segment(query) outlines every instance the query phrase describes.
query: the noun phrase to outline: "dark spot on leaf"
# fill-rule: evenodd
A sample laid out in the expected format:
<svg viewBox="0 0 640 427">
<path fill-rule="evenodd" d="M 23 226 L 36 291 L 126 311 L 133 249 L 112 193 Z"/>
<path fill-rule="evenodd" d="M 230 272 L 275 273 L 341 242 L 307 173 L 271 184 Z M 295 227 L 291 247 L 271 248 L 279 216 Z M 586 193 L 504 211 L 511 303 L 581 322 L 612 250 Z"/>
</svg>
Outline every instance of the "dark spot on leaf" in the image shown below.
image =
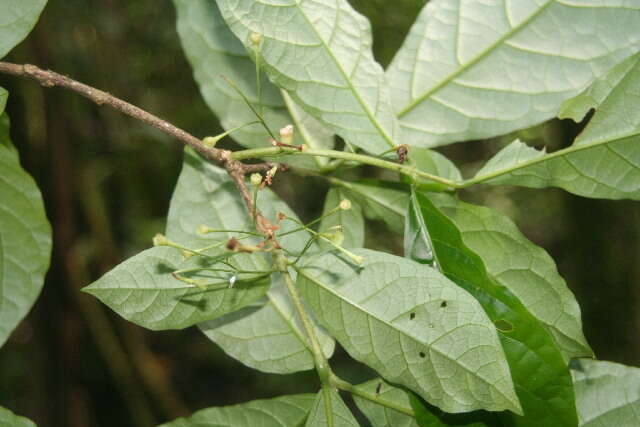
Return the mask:
<svg viewBox="0 0 640 427">
<path fill-rule="evenodd" d="M 494 322 L 495 327 L 501 332 L 508 333 L 508 332 L 512 332 L 514 330 L 514 326 L 509 322 L 503 319 L 499 319 Z"/>
<path fill-rule="evenodd" d="M 415 318 L 416 314 L 413 312 L 411 313 L 410 314 L 410 320 L 413 320 Z"/>
<path fill-rule="evenodd" d="M 440 305 L 440 307 L 445 308 L 443 307 L 447 307 L 447 301 L 442 301 Z"/>
<path fill-rule="evenodd" d="M 426 356 L 427 355 L 423 352 L 420 352 L 419 355 L 421 358 L 425 358 Z"/>
<path fill-rule="evenodd" d="M 382 385 L 382 383 L 378 383 L 377 387 L 376 385 L 376 389 L 375 393 L 378 394 L 380 393 Z"/>
</svg>

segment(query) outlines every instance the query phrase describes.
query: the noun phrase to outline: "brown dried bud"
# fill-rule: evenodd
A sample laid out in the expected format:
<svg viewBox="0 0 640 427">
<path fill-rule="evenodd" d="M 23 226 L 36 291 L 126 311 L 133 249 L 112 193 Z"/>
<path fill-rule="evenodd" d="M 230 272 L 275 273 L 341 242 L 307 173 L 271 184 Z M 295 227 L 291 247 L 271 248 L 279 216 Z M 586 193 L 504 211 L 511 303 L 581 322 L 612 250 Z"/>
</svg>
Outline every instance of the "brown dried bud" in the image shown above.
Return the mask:
<svg viewBox="0 0 640 427">
<path fill-rule="evenodd" d="M 396 152 L 398 156 L 398 162 L 402 164 L 406 161 L 409 150 L 409 149 L 408 145 L 401 145 L 396 148 Z"/>
<path fill-rule="evenodd" d="M 232 237 L 226 244 L 226 248 L 231 251 L 237 251 L 240 245 L 240 242 L 234 237 Z"/>
</svg>

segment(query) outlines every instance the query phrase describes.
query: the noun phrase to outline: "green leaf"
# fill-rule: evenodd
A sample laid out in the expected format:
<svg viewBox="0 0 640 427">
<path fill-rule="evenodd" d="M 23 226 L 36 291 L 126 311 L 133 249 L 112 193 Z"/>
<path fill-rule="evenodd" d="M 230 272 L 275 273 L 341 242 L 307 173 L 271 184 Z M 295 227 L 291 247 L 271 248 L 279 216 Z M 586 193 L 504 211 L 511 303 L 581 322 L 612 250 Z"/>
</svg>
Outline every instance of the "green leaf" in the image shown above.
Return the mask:
<svg viewBox="0 0 640 427">
<path fill-rule="evenodd" d="M 258 94 L 255 65 L 246 49 L 226 25 L 214 0 L 174 0 L 177 16 L 177 27 L 184 51 L 194 71 L 194 75 L 206 103 L 219 119 L 224 129 L 228 130 L 256 120 L 255 115 L 240 96 L 221 76 L 223 75 L 231 79 L 237 84 L 256 110 L 260 111 L 273 132 L 289 124 L 295 124 L 294 143 L 299 144 L 303 143 L 313 148 L 333 148 L 333 135 L 300 108 L 262 74 L 261 79 L 262 103 Z M 242 145 L 254 148 L 267 146 L 269 135 L 258 123 L 235 131 L 231 136 Z M 286 162 L 294 162 L 297 166 L 312 168 L 322 164 L 326 160 L 318 158 L 318 162 L 306 156 L 286 156 Z"/>
<path fill-rule="evenodd" d="M 563 103 L 558 116 L 561 119 L 571 118 L 576 122 L 581 122 L 592 107 L 597 109 L 600 105 L 631 69 L 640 59 L 640 55 L 635 55 L 617 65 L 604 75 L 594 81 L 592 85 L 576 97 L 567 100 Z"/>
<path fill-rule="evenodd" d="M 333 187 L 328 191 L 324 204 L 323 215 L 337 208 L 342 200 L 348 199 L 351 203 L 351 208 L 348 210 L 339 209 L 334 213 L 324 218 L 321 222 L 319 228 L 319 233 L 336 232 L 335 227 L 342 226 L 342 231 L 344 239 L 340 246 L 347 248 L 358 248 L 364 246 L 365 235 L 364 220 L 361 206 L 354 200 L 350 200 L 344 190 L 339 187 Z M 321 246 L 327 249 L 332 248 L 327 242 L 320 242 Z"/>
<path fill-rule="evenodd" d="M 313 403 L 315 398 L 313 394 L 302 394 L 285 396 L 266 400 L 257 400 L 233 406 L 208 408 L 198 411 L 188 418 L 179 418 L 160 427 L 264 427 L 282 427 L 301 426 L 304 422 Z"/>
<path fill-rule="evenodd" d="M 521 411 L 495 328 L 476 300 L 437 271 L 409 260 L 380 252 L 362 249 L 354 251 L 365 259 L 360 267 L 334 253 L 324 254 L 309 261 L 298 273 L 298 287 L 320 323 L 335 337 L 351 356 L 373 368 L 388 381 L 405 386 L 422 396 L 430 402 L 448 412 L 463 412 L 477 409 Z"/>
<path fill-rule="evenodd" d="M 265 298 L 240 310 L 218 319 L 202 323 L 198 325 L 205 335 L 231 356 L 252 368 L 265 372 L 285 374 L 314 368 L 314 359 L 306 337 L 303 326 L 279 273 L 271 278 L 274 283 Z M 316 333 L 326 358 L 331 358 L 336 343 L 323 328 L 314 324 Z"/>
<path fill-rule="evenodd" d="M 613 66 L 637 52 L 640 44 L 640 5 L 635 2 L 622 3 L 617 0 L 588 1 L 522 0 L 518 1 L 432 0 L 424 8 L 387 72 L 394 108 L 400 120 L 403 143 L 432 147 L 458 141 L 488 138 L 537 124 L 556 116 L 563 101 L 576 95 Z"/>
<path fill-rule="evenodd" d="M 329 387 L 324 387 L 317 395 L 308 417 L 305 427 L 358 427 L 358 423 L 337 392 L 337 391 Z"/>
<path fill-rule="evenodd" d="M 4 57 L 12 48 L 23 40 L 29 33 L 34 26 L 46 4 L 46 0 L 0 0 L 0 58 Z"/>
<path fill-rule="evenodd" d="M 371 179 L 366 179 L 354 182 L 350 182 L 339 180 L 334 178 L 330 181 L 345 190 L 350 199 L 358 201 L 362 206 L 364 215 L 369 219 L 380 220 L 384 221 L 391 230 L 397 233 L 401 233 L 404 228 L 404 218 L 408 201 L 407 186 L 403 184 L 394 182 Z"/>
<path fill-rule="evenodd" d="M 430 198 L 435 205 L 456 227 L 465 246 L 480 257 L 489 275 L 499 284 L 510 290 L 523 304 L 531 314 L 541 321 L 553 336 L 564 355 L 566 360 L 578 357 L 590 357 L 594 355 L 586 340 L 583 333 L 579 306 L 574 296 L 559 273 L 553 260 L 545 251 L 528 240 L 508 217 L 491 209 L 462 202 L 451 196 L 434 194 Z"/>
<path fill-rule="evenodd" d="M 576 361 L 576 367 L 572 370 L 579 418 L 581 427 L 635 427 L 640 425 L 640 369 L 609 362 L 583 359 Z"/>
<path fill-rule="evenodd" d="M 10 427 L 36 427 L 36 424 L 30 420 L 24 417 L 18 416 L 13 413 L 9 410 L 5 408 L 0 406 L 0 425 Z"/>
<path fill-rule="evenodd" d="M 629 199 L 640 200 L 640 125 L 640 109 L 628 107 L 640 103 L 640 61 L 636 61 L 634 65 L 602 103 L 599 109 L 584 130 L 570 147 L 549 154 L 529 147 L 517 140 L 503 149 L 481 169 L 471 183 L 485 182 L 496 185 L 518 185 L 536 188 L 555 186 L 581 196 L 614 199 Z"/>
<path fill-rule="evenodd" d="M 357 406 L 364 414 L 368 419 L 373 427 L 418 427 L 419 425 L 413 416 L 407 415 L 407 412 L 412 412 L 412 408 L 410 402 L 409 393 L 399 388 L 390 385 L 381 379 L 374 379 L 362 384 L 357 385 L 356 388 L 374 395 L 381 400 L 390 403 L 395 407 L 403 408 L 403 412 L 358 396 L 356 393 L 352 395 Z"/>
<path fill-rule="evenodd" d="M 176 279 L 172 273 L 178 270 L 224 267 L 228 268 L 227 264 L 219 264 L 220 259 L 228 258 L 229 254 L 218 257 L 207 258 L 194 255 L 186 260 L 176 248 L 155 247 L 144 251 L 125 261 L 83 290 L 96 297 L 124 318 L 139 325 L 153 330 L 180 329 L 232 312 L 248 305 L 262 297 L 268 290 L 270 283 L 269 274 L 237 274 L 235 284 L 231 288 L 229 280 L 231 274 L 206 270 L 188 278 L 203 282 L 201 287 Z M 238 267 L 232 258 L 226 261 Z"/>
<path fill-rule="evenodd" d="M 287 91 L 296 102 L 347 141 L 372 153 L 378 153 L 396 145 L 394 141 L 397 124 L 386 90 L 384 73 L 380 65 L 375 62 L 371 50 L 371 32 L 369 22 L 354 10 L 345 0 L 327 2 L 316 0 L 303 0 L 283 2 L 257 2 L 253 0 L 218 0 L 222 15 L 235 35 L 249 48 L 253 46 L 250 40 L 251 33 L 261 34 L 261 61 L 266 72 L 274 83 Z"/>
<path fill-rule="evenodd" d="M 494 267 L 501 264 L 491 260 L 486 263 L 473 249 L 483 242 L 468 243 L 469 238 L 464 236 L 447 214 L 423 194 L 417 193 L 416 198 L 433 247 L 436 265 L 444 274 L 474 296 L 480 303 L 496 327 L 510 367 L 517 394 L 524 410 L 524 418 L 506 412 L 500 417 L 509 425 L 521 426 L 570 427 L 578 424 L 571 378 L 563 356 L 553 337 L 542 322 L 536 319 L 510 289 L 499 282 L 489 274 L 487 265 Z M 504 256 L 504 248 L 499 246 L 491 252 L 483 255 L 489 259 L 493 256 Z M 432 195 L 436 201 L 446 195 Z"/>
<path fill-rule="evenodd" d="M 239 311 L 199 325 L 200 329 L 228 354 L 250 367 L 266 372 L 288 373 L 313 368 L 313 363 L 300 324 L 300 319 L 293 309 L 293 302 L 283 288 L 279 275 L 275 275 L 274 284 L 265 297 Z M 233 236 L 240 237 L 237 233 L 215 233 L 208 235 L 199 234 L 196 230 L 201 224 L 216 229 L 252 230 L 252 220 L 234 184 L 224 170 L 209 164 L 190 151 L 186 151 L 182 170 L 171 201 L 166 232 L 169 238 L 181 244 L 195 248 L 207 246 L 218 240 L 223 242 Z M 266 187 L 258 193 L 258 205 L 264 215 L 275 223 L 277 212 L 283 212 L 288 217 L 297 219 L 296 214 L 276 195 Z M 268 270 L 273 268 L 265 258 L 240 254 L 233 258 L 244 270 Z M 290 234 L 278 239 L 283 246 L 294 252 L 301 251 L 306 243 L 306 236 L 303 232 Z M 316 329 L 327 358 L 333 354 L 334 341 L 316 324 Z M 280 232 L 288 232 L 299 226 L 291 221 L 282 221 Z M 253 244 L 258 240 L 249 239 Z"/>
<path fill-rule="evenodd" d="M 49 266 L 51 250 L 51 228 L 46 217 L 41 194 L 32 178 L 21 168 L 17 152 L 9 139 L 9 117 L 4 113 L 0 118 L 0 215 L 0 346 L 7 340 L 11 332 L 28 313 L 41 291 L 45 274 Z"/>
</svg>

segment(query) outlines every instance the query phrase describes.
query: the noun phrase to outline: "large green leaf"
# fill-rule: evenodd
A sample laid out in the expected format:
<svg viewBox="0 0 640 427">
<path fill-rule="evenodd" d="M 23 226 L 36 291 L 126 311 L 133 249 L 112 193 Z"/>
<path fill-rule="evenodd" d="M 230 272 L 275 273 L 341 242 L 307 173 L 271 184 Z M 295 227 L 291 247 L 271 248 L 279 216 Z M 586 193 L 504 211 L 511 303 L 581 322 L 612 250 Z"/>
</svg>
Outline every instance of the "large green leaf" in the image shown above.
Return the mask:
<svg viewBox="0 0 640 427">
<path fill-rule="evenodd" d="M 491 137 L 534 125 L 556 116 L 563 101 L 580 93 L 595 79 L 619 62 L 636 53 L 640 46 L 640 3 L 615 0 L 592 1 L 588 0 L 565 1 L 553 0 L 498 0 L 490 2 L 479 0 L 432 0 L 423 9 L 406 40 L 387 71 L 387 77 L 392 89 L 392 102 L 399 117 L 403 143 L 432 147 L 458 141 Z"/>
<path fill-rule="evenodd" d="M 264 299 L 242 309 L 221 318 L 199 324 L 199 328 L 212 340 L 231 356 L 248 366 L 264 372 L 285 374 L 314 368 L 314 359 L 302 324 L 280 275 L 276 273 L 272 279 L 274 283 Z M 325 357 L 330 358 L 333 353 L 335 342 L 321 327 L 315 325 L 315 332 L 321 344 Z"/>
<path fill-rule="evenodd" d="M 329 387 L 324 387 L 317 395 L 308 417 L 305 427 L 358 427 L 358 423 L 337 392 L 337 391 Z"/>
<path fill-rule="evenodd" d="M 639 53 L 620 63 L 604 75 L 595 80 L 591 86 L 577 96 L 567 100 L 563 103 L 558 116 L 561 119 L 571 118 L 576 122 L 581 122 L 592 108 L 598 108 L 601 103 L 609 96 L 611 92 L 627 74 L 640 58 Z"/>
<path fill-rule="evenodd" d="M 576 366 L 572 371 L 579 417 L 581 427 L 637 427 L 640 423 L 640 369 L 609 362 L 584 359 L 577 361 Z"/>
<path fill-rule="evenodd" d="M 424 195 L 419 193 L 415 196 L 434 251 L 436 267 L 451 279 L 476 297 L 499 332 L 500 339 L 510 367 L 517 394 L 524 410 L 524 418 L 506 412 L 501 416 L 508 425 L 522 426 L 569 427 L 578 425 L 571 377 L 561 351 L 545 325 L 533 316 L 511 289 L 494 279 L 488 271 L 487 265 L 496 266 L 502 264 L 492 260 L 491 255 L 483 254 L 491 259 L 486 263 L 473 249 L 482 245 L 482 241 L 466 238 L 445 212 Z M 497 246 L 493 256 L 502 256 L 504 248 Z"/>
<path fill-rule="evenodd" d="M 49 265 L 51 249 L 51 228 L 46 217 L 41 194 L 34 181 L 20 166 L 18 155 L 9 138 L 9 117 L 5 114 L 0 114 L 0 302 L 0 346 L 5 342 L 12 331 L 29 311 L 39 294 L 43 285 L 44 277 Z"/>
<path fill-rule="evenodd" d="M 47 0 L 0 0 L 0 58 L 4 57 L 11 49 L 25 38 L 34 26 L 46 4 Z"/>
<path fill-rule="evenodd" d="M 227 353 L 248 366 L 267 372 L 288 373 L 313 368 L 313 360 L 307 346 L 305 336 L 300 327 L 301 321 L 293 309 L 293 303 L 283 287 L 279 277 L 274 275 L 274 285 L 264 298 L 239 311 L 200 325 L 201 330 Z M 252 221 L 238 192 L 225 170 L 209 164 L 187 150 L 183 167 L 171 201 L 166 232 L 170 239 L 191 247 L 204 247 L 217 240 L 223 241 L 233 236 L 240 237 L 237 233 L 216 233 L 206 236 L 196 232 L 200 224 L 217 229 L 252 230 Z M 276 195 L 270 189 L 263 189 L 258 196 L 258 205 L 264 215 L 274 222 L 279 211 L 291 218 L 297 218 L 296 214 Z M 233 259 L 245 270 L 268 270 L 273 268 L 266 258 L 241 254 Z M 278 239 L 286 249 L 296 252 L 303 249 L 307 236 L 303 232 L 291 234 Z M 335 342 L 316 324 L 316 333 L 320 337 L 326 357 L 331 357 Z M 283 221 L 279 231 L 286 232 L 298 227 L 293 221 Z"/>
<path fill-rule="evenodd" d="M 374 61 L 371 49 L 371 34 L 369 22 L 354 10 L 345 0 L 336 0 L 329 2 L 321 0 L 290 0 L 274 2 L 247 0 L 218 0 L 222 15 L 236 36 L 248 47 L 252 47 L 251 34 L 261 34 L 261 59 L 266 72 L 274 83 L 289 92 L 293 99 L 345 140 L 372 153 L 382 152 L 395 145 L 395 134 L 397 123 L 388 97 L 383 69 Z"/>
<path fill-rule="evenodd" d="M 495 328 L 476 300 L 437 271 L 409 260 L 380 252 L 362 249 L 354 251 L 365 260 L 360 267 L 335 253 L 327 253 L 310 260 L 298 273 L 298 286 L 321 324 L 335 337 L 351 356 L 373 368 L 388 381 L 405 386 L 422 396 L 431 403 L 449 412 L 463 412 L 478 409 L 520 411 L 505 358 Z"/>
<path fill-rule="evenodd" d="M 544 324 L 551 333 L 566 359 L 594 356 L 583 334 L 579 306 L 574 296 L 558 272 L 553 260 L 545 251 L 528 240 L 508 217 L 488 208 L 465 203 L 451 196 L 433 194 L 431 200 L 441 212 L 447 216 L 457 229 L 465 246 L 481 258 L 487 272 L 499 284 L 507 288 L 521 301 L 528 311 Z"/>
<path fill-rule="evenodd" d="M 214 0 L 173 0 L 177 13 L 177 28 L 186 55 L 194 70 L 194 74 L 206 103 L 220 120 L 222 126 L 227 130 L 256 120 L 255 115 L 240 96 L 221 76 L 226 76 L 235 82 L 256 110 L 260 111 L 273 132 L 289 124 L 295 124 L 295 143 L 304 143 L 313 148 L 331 148 L 333 144 L 333 136 L 316 121 L 297 106 L 292 100 L 284 98 L 281 90 L 272 84 L 263 73 L 261 77 L 262 102 L 260 102 L 256 81 L 256 72 L 255 65 L 243 45 L 230 30 L 222 18 L 219 9 Z M 241 144 L 250 147 L 264 147 L 268 145 L 268 135 L 258 123 L 236 131 L 231 136 Z M 299 156 L 294 159 L 288 157 L 286 161 L 295 161 L 298 166 L 313 167 L 315 161 L 305 156 Z M 320 164 L 325 161 L 319 159 Z"/>
<path fill-rule="evenodd" d="M 188 278 L 203 281 L 202 287 L 176 279 L 172 273 L 178 270 L 187 270 L 201 268 L 229 267 L 225 264 L 220 264 L 218 257 L 207 258 L 198 256 L 193 256 L 186 260 L 180 251 L 173 248 L 156 247 L 144 251 L 125 261 L 83 290 L 95 296 L 124 318 L 139 325 L 153 330 L 180 329 L 232 312 L 248 305 L 262 297 L 267 291 L 270 284 L 269 274 L 236 274 L 235 284 L 231 287 L 230 274 L 206 270 Z M 233 259 L 228 259 L 229 264 L 236 264 Z"/>
<path fill-rule="evenodd" d="M 555 186 L 581 196 L 614 199 L 628 198 L 640 201 L 640 109 L 632 107 L 640 102 L 640 60 L 637 60 L 603 102 L 589 124 L 570 147 L 549 154 L 534 149 L 516 140 L 501 151 L 480 170 L 472 182 L 485 182 L 498 185 L 518 185 L 536 188 Z"/>
<path fill-rule="evenodd" d="M 364 246 L 365 234 L 364 220 L 361 207 L 355 200 L 351 201 L 351 208 L 347 210 L 337 209 L 337 211 L 322 220 L 319 227 L 319 232 L 336 232 L 335 227 L 341 226 L 344 239 L 340 245 L 346 248 L 358 248 Z M 323 215 L 339 207 L 340 202 L 348 198 L 346 192 L 339 187 L 333 187 L 328 191 L 324 204 Z M 330 245 L 327 243 L 320 242 L 321 246 L 329 249 Z"/>
<path fill-rule="evenodd" d="M 413 416 L 408 415 L 407 412 L 412 412 L 412 409 L 408 392 L 390 385 L 381 379 L 374 379 L 362 384 L 357 385 L 356 388 L 375 395 L 379 399 L 390 403 L 397 408 L 401 408 L 405 411 L 403 412 L 358 396 L 357 394 L 353 394 L 354 400 L 357 406 L 364 414 L 368 419 L 373 427 L 418 427 L 419 425 Z"/>
<path fill-rule="evenodd" d="M 24 417 L 18 416 L 13 413 L 9 410 L 5 408 L 0 406 L 0 425 L 8 427 L 36 427 L 36 424 L 30 420 Z"/>
<path fill-rule="evenodd" d="M 315 396 L 310 394 L 284 396 L 266 400 L 257 400 L 232 406 L 207 408 L 199 411 L 188 418 L 180 418 L 162 425 L 162 427 L 281 427 L 302 426 L 306 419 L 309 411 L 314 402 Z"/>
</svg>

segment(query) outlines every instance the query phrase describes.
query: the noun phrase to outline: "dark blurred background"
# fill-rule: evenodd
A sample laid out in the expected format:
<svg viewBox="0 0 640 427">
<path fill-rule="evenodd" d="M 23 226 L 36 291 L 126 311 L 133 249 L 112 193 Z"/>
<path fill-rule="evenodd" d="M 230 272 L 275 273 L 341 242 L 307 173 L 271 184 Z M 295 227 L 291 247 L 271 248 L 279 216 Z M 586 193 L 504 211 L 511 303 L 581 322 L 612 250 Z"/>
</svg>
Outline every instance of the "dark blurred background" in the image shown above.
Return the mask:
<svg viewBox="0 0 640 427">
<path fill-rule="evenodd" d="M 75 94 L 58 89 L 42 89 L 33 82 L 0 76 L 0 84 L 10 91 L 8 110 L 12 120 L 12 136 L 26 169 L 35 177 L 44 195 L 48 216 L 54 228 L 54 253 L 44 290 L 32 311 L 0 351 L 0 404 L 32 419 L 42 426 L 149 426 L 204 408 L 289 393 L 312 392 L 319 386 L 313 372 L 291 375 L 267 375 L 252 370 L 229 358 L 194 327 L 183 331 L 151 332 L 124 321 L 89 296 L 77 291 L 124 259 L 149 246 L 152 234 L 163 230 L 169 200 L 180 169 L 181 147 L 164 135 L 118 113 L 97 107 Z M 220 132 L 219 125 L 202 100 L 182 52 L 175 29 L 173 5 L 169 0 L 51 0 L 33 33 L 6 60 L 38 64 L 110 92 L 164 118 L 200 137 Z M 529 238 L 549 251 L 582 307 L 585 333 L 599 358 L 640 366 L 639 316 L 640 298 L 640 204 L 627 201 L 604 201 L 581 198 L 556 189 L 538 190 L 482 187 L 465 192 L 464 199 L 491 206 L 511 216 Z M 371 19 L 375 35 L 375 55 L 386 66 L 425 0 L 351 0 L 352 4 Z M 280 176 L 276 189 L 305 220 L 319 215 L 321 202 L 311 187 L 325 190 L 321 181 Z M 569 145 L 581 126 L 569 121 L 554 121 L 517 134 L 522 140 L 554 150 Z M 442 150 L 468 173 L 504 145 L 507 138 L 453 145 Z M 352 363 L 340 349 L 331 364 L 346 378 L 356 381 L 366 378 L 366 370 Z M 380 231 L 382 224 L 369 223 L 383 237 L 368 243 L 379 248 L 390 235 Z M 398 238 L 386 247 L 398 247 Z"/>
</svg>

